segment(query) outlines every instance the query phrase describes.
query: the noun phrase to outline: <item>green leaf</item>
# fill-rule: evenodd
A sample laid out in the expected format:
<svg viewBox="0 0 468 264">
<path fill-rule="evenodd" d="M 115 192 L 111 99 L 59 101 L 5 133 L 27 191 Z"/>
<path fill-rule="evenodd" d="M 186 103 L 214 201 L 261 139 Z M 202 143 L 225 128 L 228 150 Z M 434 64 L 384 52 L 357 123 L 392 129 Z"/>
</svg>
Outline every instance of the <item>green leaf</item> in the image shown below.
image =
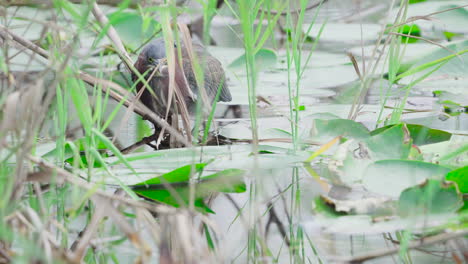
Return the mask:
<svg viewBox="0 0 468 264">
<path fill-rule="evenodd" d="M 313 140 L 322 141 L 329 141 L 338 136 L 341 136 L 348 139 L 354 139 L 361 140 L 365 139 L 369 137 L 369 132 L 366 127 L 359 123 L 352 120 L 346 119 L 315 119 L 310 133 Z"/>
<path fill-rule="evenodd" d="M 409 0 L 409 4 L 413 4 L 428 1 L 426 0 Z"/>
<path fill-rule="evenodd" d="M 174 183 L 181 182 L 185 182 L 189 180 L 191 175 L 194 173 L 201 173 L 206 165 L 206 163 L 198 163 L 200 164 L 188 165 L 184 166 L 162 175 L 145 181 L 140 183 L 135 184 L 135 186 L 148 185 L 153 184 Z"/>
<path fill-rule="evenodd" d="M 416 36 L 417 37 L 421 37 L 421 31 L 420 27 L 415 24 L 411 24 L 411 25 L 406 24 L 401 27 L 400 26 L 399 32 L 406 35 Z M 416 42 L 420 39 L 403 36 L 401 39 L 402 43 L 414 43 Z"/>
<path fill-rule="evenodd" d="M 457 211 L 463 204 L 463 200 L 454 183 L 442 182 L 438 180 L 428 180 L 418 186 L 410 187 L 402 192 L 399 199 L 398 210 L 399 214 L 404 217 L 432 214 L 436 214 L 451 213 Z"/>
<path fill-rule="evenodd" d="M 395 198 L 399 196 L 402 191 L 407 188 L 423 182 L 428 179 L 442 180 L 451 169 L 435 164 L 418 161 L 404 160 L 381 160 L 369 165 L 363 176 L 363 184 L 365 188 L 372 192 L 390 196 Z"/>
<path fill-rule="evenodd" d="M 160 30 L 160 26 L 158 22 L 152 19 L 143 21 L 143 19 L 140 15 L 136 13 L 122 12 L 116 12 L 109 15 L 109 20 L 110 22 L 118 33 L 125 45 L 133 50 L 135 50 L 141 46 L 144 43 L 148 42 L 148 40 L 156 35 Z M 146 25 L 144 28 L 144 24 Z"/>
<path fill-rule="evenodd" d="M 334 207 L 332 203 L 328 203 L 326 199 L 324 199 L 325 197 L 320 196 L 315 198 L 313 203 L 314 207 L 314 211 L 323 215 L 327 217 L 334 218 L 346 215 L 346 213 L 341 212 L 337 212 Z"/>
<path fill-rule="evenodd" d="M 64 148 L 64 156 L 63 154 L 64 161 L 74 165 L 77 161 L 81 168 L 85 168 L 89 165 L 86 157 L 84 154 L 86 150 L 86 138 L 80 138 L 72 142 L 66 142 Z M 105 152 L 107 148 L 106 144 L 97 137 L 94 142 L 95 142 L 95 147 L 102 157 L 109 157 Z M 48 159 L 57 158 L 59 152 L 57 148 L 55 148 L 43 155 L 43 159 L 44 158 Z M 94 160 L 92 167 L 97 168 L 103 165 L 100 161 Z"/>
<path fill-rule="evenodd" d="M 255 59 L 256 65 L 258 70 L 270 68 L 276 65 L 277 60 L 277 56 L 275 52 L 273 50 L 267 49 L 260 49 L 255 55 Z M 228 67 L 231 68 L 238 68 L 245 67 L 246 63 L 246 56 L 247 55 L 243 54 L 232 62 Z"/>
<path fill-rule="evenodd" d="M 409 132 L 414 144 L 419 146 L 429 144 L 437 143 L 450 140 L 452 134 L 448 132 L 440 130 L 430 128 L 422 125 L 412 124 L 405 124 Z M 390 125 L 382 127 L 370 132 L 371 135 L 376 135 L 396 126 L 397 126 L 396 124 Z"/>
<path fill-rule="evenodd" d="M 193 167 L 196 172 L 201 172 L 206 164 L 196 164 L 194 165 L 187 165 L 170 172 L 163 175 L 132 186 L 132 188 L 137 194 L 146 198 L 176 207 L 187 206 L 190 198 L 190 191 L 189 180 Z M 218 192 L 237 193 L 245 192 L 246 188 L 243 178 L 244 171 L 237 169 L 227 169 L 202 178 L 200 181 L 194 184 L 194 204 L 198 210 L 208 213 L 214 213 L 211 209 L 205 205 L 204 198 L 208 197 L 213 194 Z"/>
<path fill-rule="evenodd" d="M 399 124 L 390 127 L 386 129 L 376 130 L 370 133 L 373 136 L 366 140 L 367 145 L 371 151 L 371 155 L 374 160 L 387 159 L 407 159 L 410 152 L 411 146 L 411 141 L 408 137 L 408 132 L 403 124 Z"/>
<path fill-rule="evenodd" d="M 394 30 L 402 34 L 412 36 L 421 37 L 421 30 L 419 26 L 415 24 L 411 24 L 411 25 L 406 24 L 401 26 Z M 404 43 L 414 43 L 420 40 L 418 39 L 405 36 L 401 36 L 401 42 Z M 391 30 L 386 30 L 387 35 L 390 31 Z M 392 24 L 389 24 L 388 27 L 392 26 Z"/>
<path fill-rule="evenodd" d="M 463 34 L 457 33 L 446 31 L 444 31 L 443 34 L 449 42 L 450 41 L 455 37 L 464 35 Z"/>
<path fill-rule="evenodd" d="M 450 181 L 457 183 L 460 192 L 463 193 L 468 193 L 468 166 L 466 166 L 452 171 L 447 174 L 445 180 Z"/>
<path fill-rule="evenodd" d="M 433 91 L 433 95 L 438 98 L 438 103 L 442 105 L 444 107 L 444 111 L 449 114 L 453 116 L 458 115 L 463 112 L 468 112 L 468 96 L 467 94 L 459 93 L 452 93 L 447 91 L 439 90 L 435 90 L 437 91 Z"/>
<path fill-rule="evenodd" d="M 468 41 L 463 41 L 446 46 L 446 50 L 441 48 L 426 55 L 415 59 L 411 62 L 408 63 L 413 65 L 404 72 L 397 74 L 396 81 L 406 77 L 412 76 L 412 78 L 408 78 L 408 80 L 416 79 L 433 69 L 437 69 L 434 74 L 446 74 L 450 76 L 466 76 L 465 63 L 466 54 L 468 51 Z M 435 68 L 437 67 L 442 67 L 439 69 Z"/>
</svg>

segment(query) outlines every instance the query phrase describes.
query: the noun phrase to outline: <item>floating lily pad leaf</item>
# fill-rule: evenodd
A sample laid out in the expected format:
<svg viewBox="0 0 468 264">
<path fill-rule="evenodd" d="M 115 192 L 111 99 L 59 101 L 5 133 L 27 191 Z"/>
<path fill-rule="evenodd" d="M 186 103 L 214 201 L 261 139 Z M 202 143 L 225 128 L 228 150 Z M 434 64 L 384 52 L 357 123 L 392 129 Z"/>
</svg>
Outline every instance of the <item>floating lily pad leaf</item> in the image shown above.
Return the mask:
<svg viewBox="0 0 468 264">
<path fill-rule="evenodd" d="M 378 133 L 374 130 L 372 135 L 373 136 L 366 140 L 366 144 L 371 152 L 371 156 L 374 160 L 389 159 L 406 159 L 410 152 L 411 146 L 411 142 L 408 131 L 404 125 L 405 124 L 399 124 L 393 126 Z"/>
<path fill-rule="evenodd" d="M 437 143 L 450 140 L 452 134 L 448 132 L 442 130 L 434 129 L 421 125 L 411 124 L 407 124 L 407 127 L 410 133 L 410 135 L 413 140 L 413 144 L 418 145 L 423 145 L 428 144 Z"/>
<path fill-rule="evenodd" d="M 458 8 L 462 4 L 457 4 L 453 5 L 447 5 L 439 8 L 439 12 L 451 8 L 456 8 L 452 10 L 448 12 L 443 12 L 435 16 L 438 20 L 440 19 L 443 23 L 447 23 L 445 29 L 448 31 L 458 33 L 467 33 L 468 31 L 465 26 L 468 22 L 468 11 L 465 6 L 465 8 Z"/>
<path fill-rule="evenodd" d="M 388 198 L 380 197 L 364 197 L 359 199 L 345 200 L 341 200 L 321 195 L 320 197 L 326 205 L 327 205 L 337 213 L 354 214 L 371 214 L 375 215 L 377 214 L 381 215 L 386 214 L 391 214 L 394 210 L 394 205 L 392 200 L 391 202 Z"/>
<path fill-rule="evenodd" d="M 467 1 L 457 0 L 445 0 L 443 1 L 430 1 L 412 4 L 408 10 L 406 17 L 412 17 L 425 16 L 428 14 L 439 12 L 438 14 L 433 15 L 430 20 L 419 20 L 418 23 L 421 27 L 433 30 L 433 29 L 461 33 L 466 33 L 468 30 L 466 24 L 468 23 L 467 8 L 462 6 L 467 4 Z M 399 9 L 393 9 L 388 17 L 388 21 L 394 21 L 398 14 Z M 440 12 L 446 10 L 453 8 L 446 12 Z M 461 7 L 456 9 L 454 7 Z"/>
<path fill-rule="evenodd" d="M 392 197 L 397 198 L 404 189 L 421 183 L 428 179 L 442 180 L 451 169 L 435 164 L 418 161 L 404 160 L 381 160 L 369 165 L 363 176 L 363 186 L 370 191 Z"/>
<path fill-rule="evenodd" d="M 159 23 L 152 19 L 151 19 L 149 23 L 145 23 L 146 27 L 144 29 L 144 22 L 142 17 L 136 13 L 122 12 L 116 12 L 109 15 L 109 20 L 115 29 L 126 46 L 133 50 L 139 48 L 142 43 L 146 43 L 150 38 L 154 37 L 156 33 L 160 31 L 160 27 Z"/>
<path fill-rule="evenodd" d="M 316 113 L 308 116 L 309 118 L 314 119 L 326 120 L 341 119 L 339 116 L 328 112 L 323 112 L 321 113 Z"/>
<path fill-rule="evenodd" d="M 444 106 L 445 112 L 453 113 L 456 112 L 468 112 L 468 95 L 461 93 L 454 93 L 446 91 L 438 90 L 437 91 L 433 91 L 433 95 L 438 98 L 438 103 Z"/>
<path fill-rule="evenodd" d="M 404 72 L 398 75 L 399 83 L 404 84 L 408 84 L 421 77 L 433 70 L 436 72 L 431 73 L 431 76 L 437 76 L 445 78 L 454 77 L 460 78 L 468 76 L 468 67 L 466 63 L 468 59 L 468 40 L 463 40 L 445 46 L 445 48 L 438 48 L 420 57 L 407 62 L 411 67 Z M 437 69 L 434 67 L 441 67 Z"/>
<path fill-rule="evenodd" d="M 338 136 L 341 136 L 345 138 L 361 140 L 365 139 L 369 137 L 369 132 L 366 127 L 359 123 L 352 120 L 346 119 L 331 119 L 327 120 L 321 119 L 314 119 L 313 124 L 310 134 L 313 140 L 320 141 L 329 141 Z"/>
<path fill-rule="evenodd" d="M 466 166 L 452 171 L 447 174 L 445 180 L 450 181 L 457 183 L 460 192 L 463 193 L 468 193 L 468 166 Z"/>
<path fill-rule="evenodd" d="M 437 143 L 445 141 L 450 140 L 452 134 L 448 132 L 440 130 L 430 128 L 422 125 L 412 124 L 405 124 L 409 132 L 414 144 L 419 146 L 429 144 Z M 389 125 L 377 129 L 373 131 L 371 131 L 371 135 L 376 135 L 396 126 L 398 125 Z"/>
<path fill-rule="evenodd" d="M 376 41 L 382 28 L 379 24 L 361 24 L 357 23 L 353 24 L 345 23 L 327 23 L 324 28 L 320 37 L 320 41 L 334 42 L 347 43 L 359 43 L 362 41 L 367 42 Z M 317 37 L 322 26 L 322 24 L 315 23 L 308 35 L 313 38 Z M 303 28 L 304 32 L 309 28 L 310 24 L 303 24 Z"/>
<path fill-rule="evenodd" d="M 451 32 L 447 31 L 445 31 L 444 30 L 443 35 L 446 37 L 447 41 L 452 41 L 453 38 L 458 37 L 462 37 L 463 35 L 463 34 Z"/>
<path fill-rule="evenodd" d="M 335 209 L 334 204 L 330 203 L 327 202 L 329 201 L 325 199 L 324 200 L 322 196 L 315 198 L 313 206 L 314 206 L 314 211 L 318 213 L 322 214 L 328 217 L 337 217 L 346 215 L 346 213 L 341 212 L 337 212 Z"/>
<path fill-rule="evenodd" d="M 275 66 L 277 61 L 277 57 L 276 53 L 272 50 L 268 49 L 260 49 L 255 55 L 255 59 L 256 65 L 260 70 L 270 68 Z M 246 58 L 245 54 L 243 54 L 231 63 L 228 67 L 231 68 L 240 68 L 244 69 L 246 64 Z"/>
<path fill-rule="evenodd" d="M 200 164 L 188 165 L 184 166 L 162 175 L 151 179 L 149 179 L 143 182 L 135 184 L 135 186 L 170 183 L 187 182 L 192 174 L 202 172 L 204 168 L 207 165 L 204 163 L 198 163 Z"/>
<path fill-rule="evenodd" d="M 190 192 L 189 180 L 192 165 L 187 165 L 156 178 L 132 186 L 132 188 L 137 194 L 146 198 L 152 200 L 167 204 L 176 207 L 187 206 L 189 202 Z M 243 178 L 244 171 L 237 169 L 227 169 L 202 178 L 199 182 L 194 185 L 195 191 L 194 195 L 195 205 L 200 211 L 208 213 L 214 213 L 211 209 L 204 204 L 203 199 L 217 192 L 236 193 L 245 192 L 246 188 Z M 196 164 L 195 168 L 197 172 L 202 170 L 205 164 Z"/>
<path fill-rule="evenodd" d="M 417 186 L 411 187 L 403 191 L 400 196 L 398 208 L 399 214 L 403 217 L 424 215 L 431 214 L 441 214 L 455 212 L 463 205 L 463 200 L 461 195 L 457 190 L 455 183 L 443 182 L 436 180 L 428 180 Z"/>
</svg>

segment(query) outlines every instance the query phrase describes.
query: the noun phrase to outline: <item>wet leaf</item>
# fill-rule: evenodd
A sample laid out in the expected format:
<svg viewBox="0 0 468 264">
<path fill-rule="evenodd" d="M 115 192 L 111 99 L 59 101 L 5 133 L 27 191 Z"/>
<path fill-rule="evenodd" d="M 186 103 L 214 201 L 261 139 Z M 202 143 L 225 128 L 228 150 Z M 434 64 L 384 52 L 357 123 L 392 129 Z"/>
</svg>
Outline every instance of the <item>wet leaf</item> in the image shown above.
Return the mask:
<svg viewBox="0 0 468 264">
<path fill-rule="evenodd" d="M 122 12 L 116 12 L 109 15 L 109 20 L 118 33 L 125 45 L 133 50 L 135 50 L 141 46 L 142 44 L 147 42 L 150 38 L 154 37 L 156 33 L 160 31 L 160 27 L 159 23 L 154 20 L 150 20 L 150 22 L 145 22 L 146 27 L 144 30 L 143 26 L 144 22 L 142 17 L 136 13 Z"/>
<path fill-rule="evenodd" d="M 366 140 L 366 144 L 371 152 L 371 156 L 374 160 L 389 159 L 407 159 L 410 152 L 411 146 L 411 140 L 407 137 L 409 137 L 408 132 L 403 124 L 399 124 L 391 127 L 382 131 L 379 131 L 380 133 L 371 132 L 372 137 Z"/>
<path fill-rule="evenodd" d="M 185 182 L 189 180 L 191 175 L 193 174 L 202 172 L 203 170 L 206 165 L 205 163 L 198 163 L 200 164 L 188 165 L 184 166 L 162 175 L 151 179 L 149 179 L 143 182 L 135 184 L 135 186 L 148 185 L 153 184 L 174 183 L 181 182 Z"/>
<path fill-rule="evenodd" d="M 451 169 L 435 164 L 418 161 L 404 160 L 380 160 L 368 166 L 363 177 L 363 186 L 370 191 L 396 198 L 399 197 L 400 193 L 407 188 L 423 182 L 428 179 L 442 180 Z"/>
<path fill-rule="evenodd" d="M 442 12 L 431 16 L 431 19 L 419 20 L 418 23 L 420 27 L 431 29 L 460 33 L 464 33 L 468 32 L 466 25 L 468 21 L 468 11 L 466 6 L 463 8 L 456 9 L 446 12 Z M 464 1 L 426 1 L 428 2 L 416 3 L 411 5 L 407 12 L 406 17 L 426 16 L 428 14 L 437 12 L 461 6 L 467 3 Z M 398 9 L 393 9 L 388 17 L 389 22 L 394 20 L 398 13 Z"/>
<path fill-rule="evenodd" d="M 268 49 L 260 49 L 255 55 L 255 61 L 258 68 L 259 69 L 267 69 L 275 66 L 277 61 L 277 57 L 276 53 L 272 50 Z M 243 54 L 232 62 L 228 67 L 231 68 L 240 68 L 244 69 L 246 64 L 246 58 L 245 54 Z"/>
<path fill-rule="evenodd" d="M 187 206 L 190 199 L 190 191 L 189 180 L 193 169 L 195 169 L 194 173 L 201 172 L 206 164 L 197 164 L 193 165 L 187 165 L 160 176 L 132 186 L 132 188 L 137 194 L 149 199 L 170 205 L 176 207 Z M 245 192 L 246 188 L 243 178 L 244 171 L 237 169 L 228 169 L 204 177 L 194 184 L 194 194 L 195 206 L 200 210 L 207 213 L 214 213 L 209 207 L 204 204 L 204 199 L 217 192 L 236 193 Z"/>
<path fill-rule="evenodd" d="M 357 23 L 353 24 L 347 23 L 327 23 L 324 27 L 322 34 L 320 36 L 320 41 L 334 42 L 351 43 L 361 43 L 361 41 L 368 42 L 372 41 L 377 39 L 381 30 L 381 26 L 377 24 L 361 24 Z M 315 23 L 308 35 L 316 39 L 323 24 Z M 303 30 L 305 31 L 309 28 L 310 24 L 303 24 Z"/>
<path fill-rule="evenodd" d="M 404 84 L 409 84 L 440 66 L 440 68 L 431 74 L 431 76 L 437 76 L 445 78 L 452 77 L 460 78 L 461 77 L 466 77 L 468 72 L 466 69 L 466 61 L 468 57 L 468 40 L 463 40 L 447 45 L 443 48 L 439 47 L 423 55 L 408 62 L 411 66 L 408 70 L 398 75 L 399 83 Z"/>
<path fill-rule="evenodd" d="M 419 146 L 429 144 L 437 143 L 445 141 L 450 140 L 452 134 L 448 132 L 440 130 L 430 128 L 422 125 L 412 124 L 405 124 L 409 132 L 414 144 Z M 387 130 L 396 126 L 401 126 L 399 125 L 389 125 L 378 129 L 371 131 L 371 135 L 376 135 L 382 133 Z"/>
<path fill-rule="evenodd" d="M 404 24 L 406 25 L 401 26 L 398 30 L 399 33 L 412 36 L 421 37 L 421 29 L 418 25 L 414 24 L 410 24 L 412 25 Z M 402 36 L 401 38 L 401 42 L 404 43 L 414 43 L 419 41 L 419 39 Z"/>
<path fill-rule="evenodd" d="M 452 171 L 447 174 L 445 180 L 455 182 L 458 186 L 460 192 L 463 193 L 468 193 L 468 166 L 466 166 Z"/>
<path fill-rule="evenodd" d="M 318 213 L 322 214 L 328 217 L 336 217 L 346 215 L 346 213 L 336 211 L 335 208 L 334 204 L 330 203 L 329 202 L 328 200 L 321 196 L 315 198 L 313 205 L 314 207 L 314 211 Z"/>
<path fill-rule="evenodd" d="M 444 107 L 444 111 L 447 113 L 455 113 L 468 112 L 468 95 L 464 93 L 454 93 L 446 91 L 440 90 L 435 90 L 437 91 L 433 91 L 433 95 L 438 98 L 438 103 L 442 105 Z"/>
<path fill-rule="evenodd" d="M 454 183 L 445 183 L 438 180 L 428 180 L 417 186 L 411 187 L 403 191 L 400 196 L 398 209 L 401 216 L 405 217 L 432 214 L 441 214 L 454 212 L 460 208 L 463 204 L 463 200 Z"/>
<path fill-rule="evenodd" d="M 322 119 L 314 119 L 313 124 L 310 134 L 313 140 L 324 142 L 329 141 L 338 136 L 341 136 L 345 138 L 362 140 L 369 137 L 369 133 L 366 127 L 361 124 L 351 120 L 347 119 L 330 119 L 326 120 Z"/>
<path fill-rule="evenodd" d="M 364 197 L 360 199 L 346 200 L 342 200 L 336 199 L 329 197 L 324 196 L 320 196 L 321 199 L 336 212 L 339 214 L 341 213 L 352 214 L 377 214 L 386 213 L 394 211 L 394 206 L 392 202 L 390 202 L 388 198 L 378 197 Z"/>
</svg>

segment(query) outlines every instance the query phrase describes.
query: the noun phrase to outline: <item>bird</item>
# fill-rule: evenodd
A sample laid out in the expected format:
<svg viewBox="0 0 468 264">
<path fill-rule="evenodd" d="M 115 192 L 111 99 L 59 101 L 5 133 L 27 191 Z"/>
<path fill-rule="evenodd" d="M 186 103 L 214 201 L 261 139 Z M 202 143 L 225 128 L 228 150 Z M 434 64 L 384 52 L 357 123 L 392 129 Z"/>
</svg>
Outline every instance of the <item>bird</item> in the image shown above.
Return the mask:
<svg viewBox="0 0 468 264">
<path fill-rule="evenodd" d="M 145 76 L 152 91 L 148 90 L 135 74 L 132 74 L 133 81 L 137 83 L 136 88 L 141 95 L 140 99 L 143 104 L 164 119 L 167 112 L 168 103 L 169 79 L 167 64 L 167 55 L 165 41 L 161 36 L 153 40 L 144 46 L 138 57 L 134 65 L 137 70 L 142 74 L 146 74 Z M 222 102 L 230 102 L 232 98 L 230 91 L 228 87 L 224 70 L 220 61 L 211 55 L 203 45 L 192 41 L 192 48 L 199 62 L 203 66 L 204 86 L 208 102 L 202 102 L 203 104 L 208 103 L 212 105 L 219 89 L 221 89 L 218 100 Z M 181 42 L 181 49 L 183 76 L 180 71 L 180 67 L 176 67 L 175 80 L 177 84 L 183 83 L 184 75 L 189 91 L 181 89 L 182 96 L 187 106 L 188 113 L 193 116 L 196 111 L 197 100 L 201 99 L 189 52 L 185 44 Z M 168 112 L 173 114 L 177 103 L 172 100 L 171 107 Z M 151 74 L 154 68 L 159 68 L 155 74 Z M 175 54 L 177 54 L 177 46 L 174 42 Z"/>
</svg>

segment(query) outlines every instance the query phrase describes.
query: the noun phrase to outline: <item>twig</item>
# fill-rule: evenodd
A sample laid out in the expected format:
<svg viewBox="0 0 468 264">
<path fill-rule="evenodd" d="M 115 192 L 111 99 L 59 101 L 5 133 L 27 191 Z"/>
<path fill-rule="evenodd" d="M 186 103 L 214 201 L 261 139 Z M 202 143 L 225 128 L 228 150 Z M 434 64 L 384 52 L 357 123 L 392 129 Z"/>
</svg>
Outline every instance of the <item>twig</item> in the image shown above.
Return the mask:
<svg viewBox="0 0 468 264">
<path fill-rule="evenodd" d="M 406 21 L 399 24 L 390 26 L 390 28 L 393 28 L 401 26 L 415 21 L 423 19 L 424 20 L 429 20 L 430 17 L 435 15 L 447 12 L 458 9 L 468 7 L 468 3 L 467 5 L 464 5 L 451 8 L 443 10 L 428 14 L 429 15 L 411 17 L 406 20 Z"/>
<path fill-rule="evenodd" d="M 84 72 L 78 71 L 77 73 L 77 77 L 87 83 L 93 86 L 101 85 L 103 93 L 108 93 L 111 97 L 118 102 L 122 101 L 125 106 L 129 108 L 133 104 L 135 104 L 133 111 L 143 117 L 143 118 L 164 128 L 179 141 L 186 146 L 191 146 L 191 143 L 185 139 L 186 138 L 163 119 L 158 116 L 139 101 L 131 101 L 125 97 L 131 94 L 118 84 L 107 80 L 100 79 Z M 0 24 L 0 36 L 5 39 L 9 38 L 45 58 L 49 59 L 48 52 L 28 40 L 21 37 L 10 31 Z"/>
<path fill-rule="evenodd" d="M 443 49 L 444 49 L 452 54 L 457 56 L 460 57 L 460 56 L 456 54 L 456 52 L 451 50 L 443 45 L 429 39 L 421 37 L 408 34 L 394 32 L 390 32 L 389 35 L 395 35 L 410 38 L 421 40 L 437 46 Z"/>
<path fill-rule="evenodd" d="M 48 59 L 48 52 L 38 46 L 32 42 L 17 35 L 10 31 L 5 27 L 4 26 L 0 25 L 0 36 L 5 39 L 11 38 L 11 39 L 25 47 L 45 58 Z"/>
<path fill-rule="evenodd" d="M 107 27 L 107 35 L 111 41 L 118 55 L 122 60 L 129 70 L 131 72 L 136 75 L 143 84 L 144 88 L 153 91 L 148 83 L 148 82 L 135 67 L 122 42 L 118 34 L 111 24 L 109 24 L 109 21 L 105 15 L 101 10 L 98 5 L 99 4 L 94 3 L 92 12 L 102 28 Z M 180 110 L 181 114 L 183 118 L 183 123 L 186 131 L 190 131 L 190 127 L 188 118 L 189 114 L 183 97 L 180 93 L 180 88 L 181 90 L 184 86 L 186 91 L 190 92 L 190 89 L 183 73 L 182 72 L 182 77 L 185 79 L 183 87 L 179 84 L 179 89 L 175 89 L 176 94 L 179 102 L 178 106 Z M 186 146 L 190 146 L 191 138 L 191 133 L 186 133 L 187 137 L 182 140 L 176 136 L 176 139 L 181 142 Z M 171 97 L 169 94 L 169 103 L 167 108 L 166 119 L 169 111 Z M 172 136 L 177 129 L 173 129 L 173 131 L 169 131 Z M 168 127 L 163 126 L 164 130 Z"/>
<path fill-rule="evenodd" d="M 40 158 L 28 154 L 28 159 L 43 169 L 51 172 L 50 175 L 55 175 L 60 176 L 55 180 L 62 180 L 71 184 L 77 187 L 93 192 L 93 195 L 97 195 L 103 198 L 109 199 L 113 201 L 117 201 L 134 207 L 143 208 L 156 213 L 165 214 L 175 213 L 175 208 L 166 207 L 166 206 L 152 204 L 141 201 L 131 199 L 117 195 L 112 194 L 102 190 L 98 190 L 94 184 L 87 182 L 83 179 L 74 175 L 67 171 L 61 168 L 57 167 L 50 163 Z M 55 174 L 51 173 L 54 172 Z"/>
<path fill-rule="evenodd" d="M 127 154 L 132 152 L 140 147 L 148 144 L 157 139 L 157 137 L 156 133 L 148 137 L 144 137 L 143 139 L 137 142 L 132 145 L 121 150 L 122 155 L 123 154 Z"/>
<path fill-rule="evenodd" d="M 137 69 L 134 69 L 133 64 L 129 55 L 125 49 L 125 48 L 121 40 L 113 26 L 109 25 L 107 29 L 107 35 L 112 42 L 117 53 L 119 55 L 130 71 L 134 70 L 135 71 Z M 97 3 L 94 3 L 93 6 L 92 12 L 102 28 L 106 27 L 109 23 L 109 21 L 103 12 L 102 12 Z"/>
<path fill-rule="evenodd" d="M 464 230 L 459 232 L 445 233 L 423 238 L 417 241 L 412 242 L 406 247 L 409 249 L 414 249 L 418 247 L 425 246 L 447 241 L 463 236 L 468 235 L 468 230 Z M 365 255 L 348 258 L 343 259 L 337 258 L 332 258 L 331 261 L 336 261 L 355 264 L 377 258 L 395 254 L 399 252 L 401 246 L 396 246 L 395 248 L 375 251 Z"/>
<path fill-rule="evenodd" d="M 290 241 L 286 233 L 286 231 L 283 224 L 280 220 L 275 210 L 272 202 L 270 200 L 267 204 L 267 208 L 271 208 L 269 210 L 269 217 L 268 222 L 266 228 L 266 234 L 268 234 L 270 225 L 272 223 L 276 224 L 279 231 L 285 242 L 288 247 L 290 247 Z"/>
</svg>

